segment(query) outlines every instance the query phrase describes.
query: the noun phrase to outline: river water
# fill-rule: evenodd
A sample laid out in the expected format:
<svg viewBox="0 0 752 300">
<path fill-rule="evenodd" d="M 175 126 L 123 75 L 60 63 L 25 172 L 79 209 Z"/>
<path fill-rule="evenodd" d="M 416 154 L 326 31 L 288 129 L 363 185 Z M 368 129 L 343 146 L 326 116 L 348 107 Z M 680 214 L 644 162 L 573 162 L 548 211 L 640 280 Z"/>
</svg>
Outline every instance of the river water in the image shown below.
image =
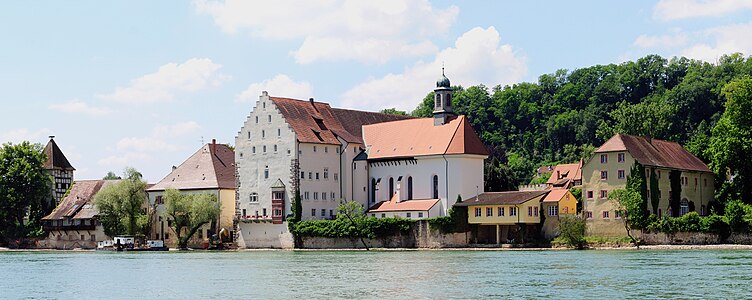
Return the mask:
<svg viewBox="0 0 752 300">
<path fill-rule="evenodd" d="M 549 298 L 553 299 L 718 298 L 738 299 L 752 297 L 752 251 L 734 250 L 680 250 L 496 251 L 276 251 L 125 253 L 79 252 L 0 252 L 0 298 L 41 298 L 90 299 L 113 298 L 152 299 L 156 298 L 179 299 L 211 298 L 228 299 L 325 299 L 378 298 L 383 299 L 464 298 Z"/>
</svg>

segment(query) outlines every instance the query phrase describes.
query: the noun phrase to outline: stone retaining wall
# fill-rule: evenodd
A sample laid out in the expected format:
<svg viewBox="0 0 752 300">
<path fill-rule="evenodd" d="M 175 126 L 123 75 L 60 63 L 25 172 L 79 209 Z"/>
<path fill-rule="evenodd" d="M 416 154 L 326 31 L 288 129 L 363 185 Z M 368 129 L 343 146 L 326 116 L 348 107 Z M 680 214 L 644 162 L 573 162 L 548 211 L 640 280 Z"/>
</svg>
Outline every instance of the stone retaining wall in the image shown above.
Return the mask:
<svg viewBox="0 0 752 300">
<path fill-rule="evenodd" d="M 390 237 L 377 239 L 363 239 L 369 248 L 445 248 L 466 247 L 470 246 L 471 233 L 469 232 L 443 234 L 437 230 L 430 230 L 427 220 L 418 220 L 412 227 L 408 233 L 395 235 Z M 364 248 L 362 239 L 340 238 L 308 237 L 301 237 L 302 249 L 357 249 Z"/>
</svg>

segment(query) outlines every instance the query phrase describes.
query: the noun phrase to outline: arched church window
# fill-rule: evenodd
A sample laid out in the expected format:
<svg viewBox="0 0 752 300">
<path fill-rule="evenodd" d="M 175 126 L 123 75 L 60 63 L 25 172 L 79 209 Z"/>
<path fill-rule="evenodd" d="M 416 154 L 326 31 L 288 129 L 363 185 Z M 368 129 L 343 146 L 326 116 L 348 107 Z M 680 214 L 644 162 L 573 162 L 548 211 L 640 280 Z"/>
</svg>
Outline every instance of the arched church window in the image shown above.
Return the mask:
<svg viewBox="0 0 752 300">
<path fill-rule="evenodd" d="M 413 183 L 412 178 L 411 176 L 407 178 L 407 198 L 408 200 L 412 200 L 413 198 Z"/>
<path fill-rule="evenodd" d="M 450 94 L 445 95 L 447 96 L 446 99 L 446 106 L 448 107 L 452 105 L 451 103 L 451 99 L 452 95 Z"/>
<path fill-rule="evenodd" d="M 441 107 L 441 96 L 440 94 L 436 94 L 435 107 L 437 108 Z"/>
<path fill-rule="evenodd" d="M 438 175 L 434 175 L 433 178 L 433 197 L 434 199 L 438 199 L 439 197 L 439 180 Z"/>
<path fill-rule="evenodd" d="M 390 198 L 390 201 L 394 194 L 394 180 L 391 176 L 389 179 L 389 200 Z"/>
</svg>

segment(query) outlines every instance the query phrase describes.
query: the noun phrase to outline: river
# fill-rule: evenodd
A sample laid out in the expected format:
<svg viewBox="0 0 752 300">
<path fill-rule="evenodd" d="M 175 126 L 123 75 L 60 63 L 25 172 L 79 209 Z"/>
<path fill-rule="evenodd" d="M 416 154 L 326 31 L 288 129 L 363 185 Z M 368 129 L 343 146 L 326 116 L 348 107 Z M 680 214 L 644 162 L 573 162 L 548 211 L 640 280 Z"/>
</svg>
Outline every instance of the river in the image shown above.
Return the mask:
<svg viewBox="0 0 752 300">
<path fill-rule="evenodd" d="M 138 299 L 166 298 L 171 299 L 201 298 L 238 299 L 325 299 L 377 298 L 386 299 L 445 298 L 536 298 L 569 299 L 596 298 L 606 299 L 639 298 L 752 298 L 752 251 L 728 250 L 599 250 L 577 251 L 451 251 L 276 251 L 125 253 L 81 252 L 0 252 L 0 299 L 28 298 L 99 299 L 106 297 Z"/>
</svg>

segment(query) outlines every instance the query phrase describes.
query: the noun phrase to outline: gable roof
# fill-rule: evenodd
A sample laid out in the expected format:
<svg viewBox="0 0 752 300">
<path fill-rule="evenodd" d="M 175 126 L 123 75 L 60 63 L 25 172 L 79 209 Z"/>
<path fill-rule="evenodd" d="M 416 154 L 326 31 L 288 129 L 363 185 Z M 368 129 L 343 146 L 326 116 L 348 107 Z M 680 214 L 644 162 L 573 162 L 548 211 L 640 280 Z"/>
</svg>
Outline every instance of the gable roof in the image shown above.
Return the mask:
<svg viewBox="0 0 752 300">
<path fill-rule="evenodd" d="M 560 164 L 555 166 L 551 174 L 551 177 L 547 180 L 547 184 L 555 185 L 559 185 L 564 184 L 568 181 L 574 181 L 582 179 L 581 167 L 581 163 L 575 163 L 573 164 Z M 557 173 L 559 175 L 557 178 Z"/>
<path fill-rule="evenodd" d="M 381 159 L 433 155 L 456 154 L 474 154 L 488 156 L 488 151 L 475 132 L 465 116 L 457 116 L 444 125 L 434 126 L 434 118 L 417 118 L 367 125 L 363 126 L 363 133 L 369 159 Z"/>
<path fill-rule="evenodd" d="M 169 188 L 173 188 L 182 190 L 191 189 L 212 189 L 216 188 L 227 189 L 234 189 L 236 185 L 235 176 L 235 161 L 234 152 L 227 145 L 211 143 L 202 147 L 168 175 L 156 184 L 146 190 L 149 191 L 161 191 Z"/>
<path fill-rule="evenodd" d="M 83 180 L 79 181 L 75 181 L 71 188 L 69 193 L 60 203 L 53 212 L 43 218 L 43 220 L 56 220 L 65 218 L 84 219 L 89 219 L 96 216 L 97 212 L 93 205 L 93 198 L 100 190 L 106 187 L 120 182 L 122 180 Z"/>
<path fill-rule="evenodd" d="M 629 135 L 620 134 L 616 134 L 594 152 L 599 153 L 619 151 L 627 151 L 639 163 L 646 166 L 650 166 L 670 168 L 683 170 L 705 172 L 712 172 L 705 163 L 682 147 L 677 143 L 661 140 Z"/>
<path fill-rule="evenodd" d="M 561 200 L 569 191 L 568 189 L 561 188 L 559 189 L 553 189 L 549 190 L 548 194 L 543 198 L 543 202 L 557 202 Z"/>
<path fill-rule="evenodd" d="M 47 157 L 47 159 L 43 165 L 44 169 L 50 170 L 54 169 L 71 170 L 75 170 L 57 145 L 55 141 L 51 138 L 45 147 L 44 152 Z"/>
<path fill-rule="evenodd" d="M 370 112 L 336 108 L 332 108 L 333 113 L 343 128 L 353 136 L 356 137 L 356 140 L 347 140 L 348 142 L 363 143 L 362 134 L 362 127 L 366 125 L 408 119 L 412 119 L 415 117 L 407 116 L 393 115 L 375 112 Z"/>
<path fill-rule="evenodd" d="M 438 203 L 439 199 L 424 199 L 408 200 L 396 201 L 396 194 L 388 201 L 382 201 L 374 205 L 368 209 L 368 213 L 386 212 L 405 211 L 428 211 Z"/>
<path fill-rule="evenodd" d="M 496 192 L 487 192 L 470 198 L 460 203 L 455 204 L 455 206 L 466 206 L 489 205 L 515 205 L 527 202 L 531 200 L 540 201 L 542 197 L 550 191 L 546 190 L 547 191 L 518 191 Z"/>
</svg>

